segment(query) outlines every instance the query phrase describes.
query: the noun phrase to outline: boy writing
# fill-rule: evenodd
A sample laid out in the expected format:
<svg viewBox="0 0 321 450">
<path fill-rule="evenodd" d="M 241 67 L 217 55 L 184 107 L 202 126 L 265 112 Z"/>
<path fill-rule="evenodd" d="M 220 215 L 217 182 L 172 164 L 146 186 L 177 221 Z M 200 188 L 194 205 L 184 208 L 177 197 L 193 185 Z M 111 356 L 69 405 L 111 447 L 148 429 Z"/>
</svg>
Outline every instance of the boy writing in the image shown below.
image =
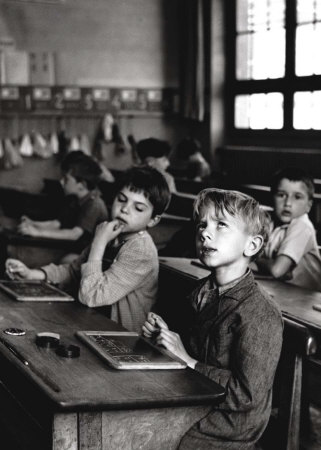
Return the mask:
<svg viewBox="0 0 321 450">
<path fill-rule="evenodd" d="M 51 264 L 38 269 L 29 269 L 21 261 L 10 259 L 5 262 L 9 278 L 47 280 L 54 283 L 67 290 L 72 284 L 79 288 L 79 301 L 89 307 L 110 306 L 110 319 L 118 322 L 130 330 L 139 331 L 156 299 L 159 268 L 157 250 L 152 239 L 147 230 L 157 224 L 170 199 L 170 195 L 167 184 L 163 176 L 155 169 L 147 167 L 136 167 L 127 171 L 120 183 L 118 192 L 112 205 L 110 222 L 103 222 L 97 227 L 91 246 L 82 253 L 77 260 L 68 265 L 58 265 Z"/>
<path fill-rule="evenodd" d="M 226 399 L 219 405 L 214 407 L 209 414 L 193 426 L 181 440 L 179 449 L 227 449 L 231 450 L 252 449 L 266 427 L 270 415 L 273 380 L 281 349 L 283 329 L 281 315 L 275 304 L 255 281 L 252 273 L 248 267 L 250 262 L 263 248 L 267 238 L 269 219 L 253 198 L 239 192 L 214 189 L 205 189 L 199 193 L 194 208 L 194 214 L 197 224 L 196 245 L 199 258 L 211 271 L 211 275 L 200 283 L 190 297 L 194 313 L 193 324 L 187 341 L 184 345 L 179 335 L 169 330 L 165 322 L 153 313 L 149 313 L 148 318 L 143 327 L 143 332 L 146 337 L 151 337 L 159 332 L 156 341 L 186 362 L 188 366 L 211 378 L 226 388 Z"/>
<path fill-rule="evenodd" d="M 321 291 L 321 260 L 317 244 L 315 229 L 308 216 L 313 201 L 314 187 L 312 178 L 299 168 L 289 168 L 280 170 L 273 178 L 271 188 L 274 205 L 274 227 L 265 250 L 264 256 L 256 261 L 256 268 L 261 272 L 270 274 L 275 277 L 309 289 Z"/>
<path fill-rule="evenodd" d="M 74 196 L 77 201 L 76 213 L 71 225 L 66 214 L 58 219 L 46 221 L 34 221 L 24 215 L 18 228 L 19 233 L 36 237 L 55 239 L 63 239 L 79 241 L 79 253 L 89 244 L 97 224 L 107 219 L 108 215 L 106 207 L 104 202 L 96 188 L 100 176 L 102 172 L 99 166 L 90 156 L 86 155 L 81 151 L 73 151 L 66 156 L 61 165 L 63 175 L 61 182 L 64 192 L 66 196 Z"/>
</svg>

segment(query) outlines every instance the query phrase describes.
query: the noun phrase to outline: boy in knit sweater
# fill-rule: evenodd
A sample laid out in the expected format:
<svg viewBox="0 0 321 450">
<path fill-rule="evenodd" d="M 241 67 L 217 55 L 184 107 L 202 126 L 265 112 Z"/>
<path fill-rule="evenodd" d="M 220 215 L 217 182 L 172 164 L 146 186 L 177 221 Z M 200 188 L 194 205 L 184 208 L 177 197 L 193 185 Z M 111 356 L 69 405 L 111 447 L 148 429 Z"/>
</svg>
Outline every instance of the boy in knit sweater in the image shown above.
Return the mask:
<svg viewBox="0 0 321 450">
<path fill-rule="evenodd" d="M 59 285 L 60 288 L 73 292 L 79 288 L 78 297 L 80 302 L 90 307 L 108 306 L 110 318 L 132 331 L 139 331 L 156 300 L 158 277 L 158 259 L 157 250 L 152 239 L 147 230 L 157 224 L 170 199 L 170 194 L 166 181 L 160 172 L 150 167 L 134 167 L 126 172 L 120 183 L 119 188 L 111 209 L 111 221 L 102 223 L 97 226 L 91 246 L 83 251 L 77 260 L 70 264 L 62 265 L 51 264 L 37 269 L 30 269 L 20 261 L 12 259 L 6 260 L 6 271 L 8 276 L 13 279 L 23 279 L 46 280 Z"/>
</svg>

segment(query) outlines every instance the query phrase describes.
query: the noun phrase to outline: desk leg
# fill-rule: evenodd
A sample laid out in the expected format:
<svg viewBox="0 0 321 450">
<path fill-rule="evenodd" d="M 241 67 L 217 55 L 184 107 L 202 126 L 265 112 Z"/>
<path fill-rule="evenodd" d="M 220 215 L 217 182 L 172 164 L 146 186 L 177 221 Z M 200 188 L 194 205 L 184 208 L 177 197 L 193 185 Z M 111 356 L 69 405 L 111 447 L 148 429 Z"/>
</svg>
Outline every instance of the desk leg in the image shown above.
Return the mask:
<svg viewBox="0 0 321 450">
<path fill-rule="evenodd" d="M 52 450 L 78 450 L 78 417 L 77 413 L 65 413 L 63 414 L 55 414 L 53 419 L 52 442 Z"/>
</svg>

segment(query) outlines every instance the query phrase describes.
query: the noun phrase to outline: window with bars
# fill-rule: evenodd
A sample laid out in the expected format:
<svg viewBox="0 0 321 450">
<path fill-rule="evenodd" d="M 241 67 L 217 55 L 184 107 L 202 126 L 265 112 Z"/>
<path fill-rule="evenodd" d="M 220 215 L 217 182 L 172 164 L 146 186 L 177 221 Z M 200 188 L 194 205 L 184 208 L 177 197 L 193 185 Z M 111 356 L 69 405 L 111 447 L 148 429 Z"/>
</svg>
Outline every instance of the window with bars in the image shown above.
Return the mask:
<svg viewBox="0 0 321 450">
<path fill-rule="evenodd" d="M 227 113 L 228 129 L 234 133 L 246 133 L 247 137 L 259 132 L 267 134 L 294 136 L 303 132 L 311 134 L 321 130 L 321 0 L 229 0 L 230 4 L 226 11 L 227 23 Z"/>
</svg>

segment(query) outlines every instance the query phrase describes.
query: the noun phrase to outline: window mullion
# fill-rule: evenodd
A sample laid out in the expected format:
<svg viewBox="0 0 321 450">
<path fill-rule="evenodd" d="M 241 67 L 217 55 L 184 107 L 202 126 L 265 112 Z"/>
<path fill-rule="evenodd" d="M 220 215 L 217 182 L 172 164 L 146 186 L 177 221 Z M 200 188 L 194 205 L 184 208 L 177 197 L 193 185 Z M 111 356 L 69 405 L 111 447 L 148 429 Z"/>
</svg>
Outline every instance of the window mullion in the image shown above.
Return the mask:
<svg viewBox="0 0 321 450">
<path fill-rule="evenodd" d="M 295 44 L 296 22 L 296 0 L 286 0 L 286 58 L 285 62 L 286 64 L 284 90 L 284 130 L 293 130 L 293 96 L 295 88 Z"/>
</svg>

